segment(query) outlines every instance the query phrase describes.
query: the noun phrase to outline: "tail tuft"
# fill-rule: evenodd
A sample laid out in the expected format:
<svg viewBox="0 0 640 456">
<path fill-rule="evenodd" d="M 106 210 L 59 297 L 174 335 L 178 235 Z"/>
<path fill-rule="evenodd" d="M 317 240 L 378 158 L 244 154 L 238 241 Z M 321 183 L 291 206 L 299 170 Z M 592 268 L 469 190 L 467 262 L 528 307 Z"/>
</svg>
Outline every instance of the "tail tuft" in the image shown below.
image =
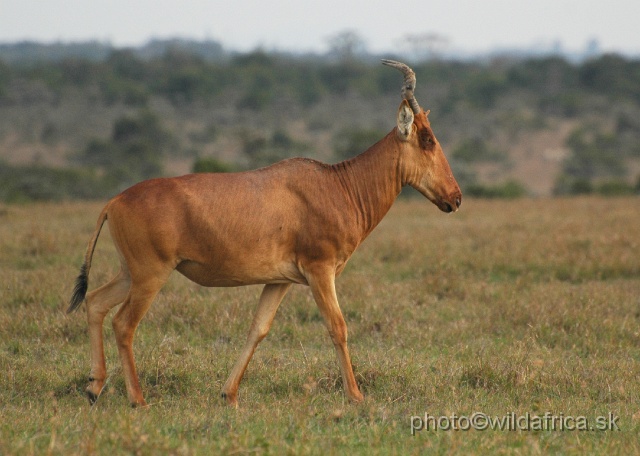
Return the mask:
<svg viewBox="0 0 640 456">
<path fill-rule="evenodd" d="M 96 229 L 87 247 L 84 262 L 80 270 L 80 273 L 76 280 L 73 292 L 67 312 L 70 313 L 76 310 L 82 303 L 85 299 L 88 288 L 88 276 L 91 265 L 92 258 L 100 232 L 105 221 L 107 220 L 109 204 L 107 204 L 101 213 L 98 219 Z"/>
<path fill-rule="evenodd" d="M 81 305 L 85 298 L 88 288 L 88 274 L 87 267 L 86 263 L 82 265 L 79 276 L 77 277 L 75 285 L 68 309 L 67 308 L 67 313 L 70 313 L 74 311 Z"/>
</svg>

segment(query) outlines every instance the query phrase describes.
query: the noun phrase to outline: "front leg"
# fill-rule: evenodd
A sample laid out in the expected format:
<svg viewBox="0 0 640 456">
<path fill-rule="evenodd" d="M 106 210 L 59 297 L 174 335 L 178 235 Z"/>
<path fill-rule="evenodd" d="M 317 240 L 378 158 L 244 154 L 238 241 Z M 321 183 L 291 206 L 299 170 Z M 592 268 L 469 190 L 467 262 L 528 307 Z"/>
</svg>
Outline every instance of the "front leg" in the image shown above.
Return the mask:
<svg viewBox="0 0 640 456">
<path fill-rule="evenodd" d="M 361 402 L 364 398 L 359 389 L 356 382 L 347 345 L 347 327 L 338 303 L 335 287 L 335 274 L 331 268 L 319 268 L 307 274 L 307 279 L 312 291 L 315 300 L 326 325 L 335 348 L 339 363 L 343 381 L 347 396 L 352 402 Z"/>
</svg>

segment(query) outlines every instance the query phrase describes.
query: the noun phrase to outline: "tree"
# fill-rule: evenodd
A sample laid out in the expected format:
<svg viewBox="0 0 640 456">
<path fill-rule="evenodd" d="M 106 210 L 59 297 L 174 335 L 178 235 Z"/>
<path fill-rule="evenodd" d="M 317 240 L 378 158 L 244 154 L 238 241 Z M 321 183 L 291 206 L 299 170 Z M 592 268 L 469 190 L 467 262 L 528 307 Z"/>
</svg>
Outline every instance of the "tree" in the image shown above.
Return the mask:
<svg viewBox="0 0 640 456">
<path fill-rule="evenodd" d="M 575 178 L 590 180 L 595 178 L 610 177 L 620 177 L 626 175 L 626 170 L 621 152 L 618 146 L 617 138 L 614 134 L 599 132 L 589 128 L 582 127 L 574 131 L 567 140 L 567 146 L 572 150 L 572 154 L 565 160 L 563 167 L 564 173 Z"/>
<path fill-rule="evenodd" d="M 79 157 L 79 161 L 83 164 L 100 168 L 108 177 L 112 184 L 118 187 L 129 185 L 141 180 L 161 175 L 163 168 L 162 163 L 166 150 L 174 142 L 172 137 L 167 131 L 163 129 L 157 116 L 147 111 L 142 111 L 136 116 L 125 116 L 118 119 L 114 122 L 111 136 L 108 140 L 100 139 L 92 139 Z"/>
<path fill-rule="evenodd" d="M 435 33 L 422 33 L 420 34 L 411 34 L 405 35 L 403 44 L 406 44 L 415 59 L 422 60 L 426 59 L 431 60 L 437 59 L 439 57 L 449 44 L 449 39 L 442 35 Z"/>
<path fill-rule="evenodd" d="M 346 30 L 329 37 L 328 42 L 330 50 L 328 54 L 337 56 L 339 59 L 348 61 L 352 60 L 357 56 L 366 53 L 366 47 L 364 39 L 356 32 L 352 30 Z"/>
<path fill-rule="evenodd" d="M 375 129 L 345 129 L 338 133 L 334 139 L 335 149 L 334 155 L 338 161 L 340 161 L 352 158 L 366 150 L 385 136 L 386 132 Z"/>
</svg>

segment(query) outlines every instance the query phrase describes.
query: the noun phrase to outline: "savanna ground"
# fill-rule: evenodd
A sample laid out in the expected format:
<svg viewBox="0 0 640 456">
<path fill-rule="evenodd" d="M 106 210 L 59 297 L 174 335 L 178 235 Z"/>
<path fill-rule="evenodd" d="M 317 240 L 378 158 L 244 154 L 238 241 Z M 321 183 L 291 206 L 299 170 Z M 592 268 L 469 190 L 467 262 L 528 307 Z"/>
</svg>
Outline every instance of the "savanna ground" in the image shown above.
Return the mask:
<svg viewBox="0 0 640 456">
<path fill-rule="evenodd" d="M 261 288 L 204 289 L 175 273 L 139 327 L 134 348 L 148 408 L 129 408 L 108 316 L 105 326 L 108 383 L 97 403 L 91 408 L 83 393 L 89 371 L 88 346 L 84 309 L 67 317 L 64 311 L 101 203 L 0 206 L 0 454 L 344 454 L 489 453 L 628 454 L 639 453 L 640 409 L 640 212 L 637 198 L 604 199 L 588 198 L 499 201 L 465 200 L 460 212 L 446 217 L 425 201 L 400 201 L 354 256 L 338 283 L 338 292 L 350 332 L 350 347 L 358 382 L 367 399 L 360 406 L 346 403 L 332 345 L 307 287 L 294 286 L 282 304 L 269 336 L 261 343 L 240 387 L 240 409 L 229 409 L 220 398 L 220 390 L 245 339 Z M 527 430 L 422 430 L 411 436 L 411 417 L 426 414 L 433 416 L 471 416 L 475 411 L 498 417 L 508 414 L 583 416 L 590 420 L 613 413 L 620 430 L 594 431 Z M 90 276 L 90 288 L 103 283 L 116 272 L 117 261 L 106 229 L 99 242 Z"/>
</svg>

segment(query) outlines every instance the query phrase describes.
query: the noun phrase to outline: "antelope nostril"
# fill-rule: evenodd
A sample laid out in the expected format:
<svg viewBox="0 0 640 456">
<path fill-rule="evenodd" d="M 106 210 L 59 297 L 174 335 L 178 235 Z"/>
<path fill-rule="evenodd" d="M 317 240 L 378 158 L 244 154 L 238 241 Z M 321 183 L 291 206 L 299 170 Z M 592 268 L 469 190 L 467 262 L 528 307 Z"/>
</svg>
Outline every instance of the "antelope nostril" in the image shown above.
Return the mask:
<svg viewBox="0 0 640 456">
<path fill-rule="evenodd" d="M 461 204 L 461 197 L 459 196 L 455 198 L 455 202 L 456 208 L 459 208 Z"/>
</svg>

